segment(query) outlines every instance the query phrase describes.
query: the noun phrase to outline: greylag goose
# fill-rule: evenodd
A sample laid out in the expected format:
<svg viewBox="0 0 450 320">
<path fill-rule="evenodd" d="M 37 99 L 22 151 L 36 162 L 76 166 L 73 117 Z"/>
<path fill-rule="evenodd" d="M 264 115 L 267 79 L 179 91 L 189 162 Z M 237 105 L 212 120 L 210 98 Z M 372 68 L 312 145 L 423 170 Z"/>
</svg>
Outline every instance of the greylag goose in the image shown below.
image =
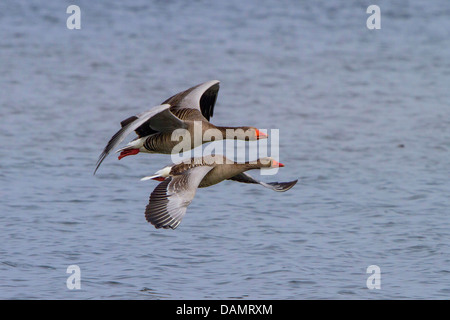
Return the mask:
<svg viewBox="0 0 450 320">
<path fill-rule="evenodd" d="M 267 135 L 256 128 L 247 126 L 235 127 L 214 126 L 209 121 L 212 116 L 219 89 L 219 81 L 213 80 L 198 85 L 177 94 L 167 99 L 160 105 L 140 114 L 127 118 L 121 122 L 121 129 L 111 138 L 98 159 L 94 174 L 111 150 L 115 148 L 134 130 L 138 137 L 116 152 L 120 152 L 119 160 L 127 156 L 136 154 L 140 152 L 168 154 L 187 151 L 207 142 L 224 139 L 255 140 L 267 138 Z M 202 137 L 194 136 L 198 132 Z M 185 129 L 180 131 L 176 129 Z"/>
<path fill-rule="evenodd" d="M 226 180 L 231 180 L 246 183 L 259 184 L 278 192 L 283 192 L 292 188 L 299 181 L 263 183 L 253 178 L 244 172 L 253 169 L 257 169 L 283 167 L 284 165 L 269 157 L 261 158 L 254 162 L 238 163 L 232 161 L 222 156 L 203 156 L 205 157 L 192 158 L 187 161 L 181 163 L 168 166 L 156 172 L 155 175 L 145 177 L 140 180 L 147 180 L 151 179 L 161 181 L 151 194 L 149 201 L 145 211 L 146 220 L 157 228 L 169 228 L 173 229 L 177 228 L 185 214 L 188 206 L 192 201 L 196 193 L 197 188 L 202 188 L 211 186 Z"/>
</svg>

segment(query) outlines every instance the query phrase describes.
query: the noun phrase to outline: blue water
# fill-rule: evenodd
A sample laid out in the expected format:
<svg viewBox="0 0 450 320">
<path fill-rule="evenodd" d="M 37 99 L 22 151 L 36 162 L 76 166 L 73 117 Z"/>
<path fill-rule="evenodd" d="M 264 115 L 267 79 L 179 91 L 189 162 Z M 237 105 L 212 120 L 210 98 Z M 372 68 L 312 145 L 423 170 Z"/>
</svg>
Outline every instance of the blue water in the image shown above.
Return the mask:
<svg viewBox="0 0 450 320">
<path fill-rule="evenodd" d="M 450 3 L 446 1 L 376 1 L 381 9 L 381 30 L 368 30 L 366 24 L 368 3 L 361 1 L 132 1 L 108 2 L 76 1 L 81 9 L 81 30 L 66 29 L 68 1 L 6 1 L 0 2 L 0 143 L 3 151 L 0 161 L 0 299 L 448 299 L 450 295 L 450 88 Z M 139 155 L 118 161 L 114 154 L 106 159 L 96 175 L 92 175 L 97 158 L 121 120 L 152 107 L 177 92 L 211 79 L 220 79 L 221 86 L 212 123 L 219 125 L 252 125 L 259 128 L 280 129 L 280 161 L 286 165 L 274 176 L 252 175 L 264 181 L 285 181 L 299 178 L 299 183 L 286 193 L 276 193 L 262 187 L 228 182 L 199 190 L 178 230 L 158 230 L 145 221 L 144 210 L 156 182 L 138 180 L 170 163 L 168 155 Z M 369 290 L 366 285 L 368 265 L 378 265 L 381 271 L 381 288 Z M 66 283 L 69 265 L 78 265 L 81 271 L 81 289 L 68 290 Z"/>
</svg>

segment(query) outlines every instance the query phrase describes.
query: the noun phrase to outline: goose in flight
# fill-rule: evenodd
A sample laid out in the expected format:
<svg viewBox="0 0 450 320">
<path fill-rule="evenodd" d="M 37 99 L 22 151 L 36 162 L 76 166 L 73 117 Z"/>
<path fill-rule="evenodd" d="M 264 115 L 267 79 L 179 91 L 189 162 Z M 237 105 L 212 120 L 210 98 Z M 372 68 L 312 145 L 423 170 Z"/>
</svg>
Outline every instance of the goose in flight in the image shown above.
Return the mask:
<svg viewBox="0 0 450 320">
<path fill-rule="evenodd" d="M 138 152 L 168 154 L 187 151 L 207 142 L 224 139 L 234 139 L 252 141 L 267 138 L 267 135 L 256 128 L 247 126 L 235 127 L 214 126 L 209 121 L 212 116 L 219 89 L 219 80 L 211 80 L 174 95 L 166 100 L 160 105 L 140 114 L 127 118 L 121 122 L 121 128 L 110 140 L 98 158 L 94 174 L 108 154 L 114 149 L 134 130 L 138 137 L 116 152 L 120 152 L 119 160 L 126 156 L 138 154 Z M 201 137 L 196 136 L 201 133 Z"/>
<path fill-rule="evenodd" d="M 145 177 L 140 180 L 147 180 L 151 179 L 161 181 L 150 195 L 150 199 L 145 211 L 146 220 L 157 228 L 169 228 L 173 229 L 177 228 L 184 216 L 188 206 L 192 201 L 198 188 L 202 188 L 211 186 L 226 180 L 231 180 L 244 183 L 259 184 L 265 187 L 278 192 L 284 192 L 290 189 L 296 184 L 298 180 L 287 182 L 273 182 L 267 183 L 256 180 L 246 173 L 247 170 L 269 168 L 284 167 L 284 165 L 269 157 L 262 158 L 252 162 L 237 163 L 222 156 L 203 156 L 205 157 L 192 158 L 178 164 L 169 165 L 155 173 L 155 175 Z"/>
</svg>

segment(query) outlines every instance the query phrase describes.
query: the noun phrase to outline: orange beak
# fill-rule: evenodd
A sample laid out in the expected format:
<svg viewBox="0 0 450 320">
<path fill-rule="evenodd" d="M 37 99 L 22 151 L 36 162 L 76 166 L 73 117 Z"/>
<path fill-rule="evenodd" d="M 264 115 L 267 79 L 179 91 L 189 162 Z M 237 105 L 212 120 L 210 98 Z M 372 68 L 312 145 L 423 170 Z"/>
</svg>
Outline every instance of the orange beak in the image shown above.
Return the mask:
<svg viewBox="0 0 450 320">
<path fill-rule="evenodd" d="M 272 165 L 274 167 L 284 167 L 284 164 L 281 163 L 276 161 L 277 160 L 273 160 Z"/>
<path fill-rule="evenodd" d="M 268 135 L 264 133 L 257 129 L 256 130 L 255 129 L 256 133 L 257 140 L 262 139 L 268 138 Z"/>
</svg>

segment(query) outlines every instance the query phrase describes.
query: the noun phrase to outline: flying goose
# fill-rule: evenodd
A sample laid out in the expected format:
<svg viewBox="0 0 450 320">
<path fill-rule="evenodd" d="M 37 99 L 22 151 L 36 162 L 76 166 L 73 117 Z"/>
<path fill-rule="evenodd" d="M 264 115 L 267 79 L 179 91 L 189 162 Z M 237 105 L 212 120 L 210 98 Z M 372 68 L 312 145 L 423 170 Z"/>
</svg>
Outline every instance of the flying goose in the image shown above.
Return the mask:
<svg viewBox="0 0 450 320">
<path fill-rule="evenodd" d="M 145 211 L 146 220 L 157 228 L 169 228 L 173 229 L 177 228 L 185 214 L 188 206 L 192 201 L 196 193 L 197 188 L 201 188 L 208 187 L 226 180 L 231 180 L 246 183 L 259 184 L 278 192 L 283 192 L 289 190 L 296 184 L 298 180 L 287 182 L 275 182 L 267 183 L 261 182 L 253 178 L 244 171 L 254 169 L 283 167 L 285 166 L 269 156 L 253 162 L 237 163 L 232 161 L 222 156 L 203 156 L 205 157 L 192 158 L 187 161 L 177 164 L 170 165 L 156 172 L 155 175 L 145 177 L 140 180 L 147 180 L 151 179 L 161 181 L 150 195 L 150 199 Z"/>
<path fill-rule="evenodd" d="M 219 89 L 219 80 L 211 80 L 174 95 L 166 100 L 160 105 L 140 114 L 127 118 L 121 122 L 121 129 L 111 138 L 98 159 L 94 175 L 102 162 L 113 148 L 115 148 L 134 130 L 138 137 L 116 152 L 120 152 L 119 160 L 127 156 L 136 154 L 140 152 L 168 154 L 187 151 L 207 142 L 224 139 L 255 140 L 267 138 L 268 136 L 256 128 L 247 126 L 235 127 L 214 126 L 209 121 L 212 116 Z M 194 135 L 201 132 L 201 137 Z"/>
</svg>

